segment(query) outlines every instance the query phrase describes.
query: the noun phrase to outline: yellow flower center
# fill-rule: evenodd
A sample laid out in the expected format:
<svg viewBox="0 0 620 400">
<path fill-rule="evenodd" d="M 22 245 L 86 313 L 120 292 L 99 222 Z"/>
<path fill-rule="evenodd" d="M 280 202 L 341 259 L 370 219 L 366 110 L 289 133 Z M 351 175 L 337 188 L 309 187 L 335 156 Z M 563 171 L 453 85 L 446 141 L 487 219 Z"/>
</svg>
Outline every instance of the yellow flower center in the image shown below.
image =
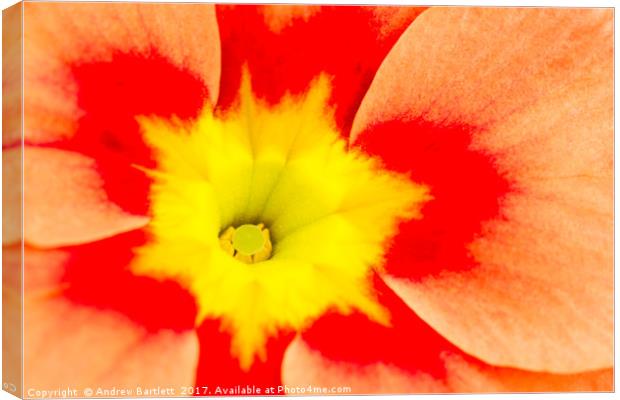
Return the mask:
<svg viewBox="0 0 620 400">
<path fill-rule="evenodd" d="M 384 324 L 389 323 L 389 315 L 378 303 L 372 290 L 370 278 L 375 270 L 381 268 L 386 244 L 395 233 L 399 221 L 419 217 L 420 205 L 429 198 L 426 188 L 412 183 L 407 177 L 383 170 L 379 161 L 349 147 L 340 137 L 333 121 L 333 112 L 327 105 L 330 89 L 328 80 L 322 77 L 315 80 L 304 96 L 284 98 L 277 106 L 270 106 L 255 98 L 245 74 L 237 107 L 224 115 L 216 115 L 207 106 L 197 120 L 189 122 L 143 117 L 139 120 L 147 141 L 155 151 L 158 163 L 157 171 L 147 171 L 155 178 L 150 194 L 152 218 L 149 227 L 153 241 L 136 250 L 133 272 L 163 279 L 176 279 L 194 295 L 198 306 L 197 325 L 205 318 L 220 318 L 232 337 L 232 354 L 238 358 L 242 368 L 249 369 L 256 358 L 265 359 L 267 338 L 282 329 L 301 331 L 326 312 L 333 311 L 345 314 L 357 310 Z"/>
</svg>

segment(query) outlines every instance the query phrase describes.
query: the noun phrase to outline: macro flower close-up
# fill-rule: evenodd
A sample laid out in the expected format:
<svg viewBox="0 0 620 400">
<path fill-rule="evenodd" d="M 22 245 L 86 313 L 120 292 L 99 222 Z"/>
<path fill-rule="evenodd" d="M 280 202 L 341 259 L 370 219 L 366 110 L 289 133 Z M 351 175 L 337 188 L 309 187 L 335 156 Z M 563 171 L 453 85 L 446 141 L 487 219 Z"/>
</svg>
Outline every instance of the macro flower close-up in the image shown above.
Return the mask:
<svg viewBox="0 0 620 400">
<path fill-rule="evenodd" d="M 23 141 L 17 125 L 3 130 L 5 206 L 19 208 L 20 194 L 7 195 L 6 182 L 18 182 L 23 154 L 23 231 L 3 229 L 4 302 L 11 301 L 11 270 L 23 261 L 24 391 L 57 388 L 142 388 L 131 396 L 246 394 L 346 394 L 613 391 L 613 9 L 599 8 L 521 8 L 26 2 L 23 7 Z"/>
</svg>

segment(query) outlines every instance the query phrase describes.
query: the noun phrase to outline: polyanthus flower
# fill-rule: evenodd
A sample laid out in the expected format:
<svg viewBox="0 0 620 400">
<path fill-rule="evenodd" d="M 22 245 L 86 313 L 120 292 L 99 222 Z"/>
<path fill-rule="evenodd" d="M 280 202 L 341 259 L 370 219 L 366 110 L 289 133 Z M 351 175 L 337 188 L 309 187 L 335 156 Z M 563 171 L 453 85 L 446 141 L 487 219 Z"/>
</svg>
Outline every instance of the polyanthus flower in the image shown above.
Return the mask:
<svg viewBox="0 0 620 400">
<path fill-rule="evenodd" d="M 310 386 L 336 392 L 347 386 L 356 393 L 611 390 L 613 358 L 612 207 L 613 123 L 612 10 L 579 9 L 235 6 L 200 4 L 26 3 L 24 7 L 24 90 L 25 390 L 58 386 L 176 388 L 174 394 L 219 394 L 213 390 L 248 384 L 263 388 L 284 386 L 297 395 Z M 19 163 L 18 130 L 4 137 L 5 159 Z M 4 232 L 5 258 L 19 261 L 18 233 Z"/>
</svg>

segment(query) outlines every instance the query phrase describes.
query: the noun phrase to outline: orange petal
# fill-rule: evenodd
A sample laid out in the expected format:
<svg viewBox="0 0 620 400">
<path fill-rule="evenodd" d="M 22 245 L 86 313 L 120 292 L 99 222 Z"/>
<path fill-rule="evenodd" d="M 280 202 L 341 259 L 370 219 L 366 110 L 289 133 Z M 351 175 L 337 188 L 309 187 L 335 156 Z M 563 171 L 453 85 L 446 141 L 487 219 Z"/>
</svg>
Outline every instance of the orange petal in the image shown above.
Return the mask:
<svg viewBox="0 0 620 400">
<path fill-rule="evenodd" d="M 22 237 L 22 167 L 22 153 L 21 148 L 17 147 L 12 149 L 5 149 L 2 153 L 2 219 L 2 241 L 3 245 L 15 244 L 20 242 Z"/>
<path fill-rule="evenodd" d="M 2 52 L 3 56 L 2 65 L 2 86 L 3 90 L 2 103 L 2 123 L 3 127 L 2 136 L 2 144 L 5 146 L 18 143 L 21 138 L 22 114 L 22 59 L 21 55 L 23 42 L 22 37 L 22 9 L 21 4 L 17 4 L 4 10 L 2 16 L 3 23 L 2 34 Z"/>
<path fill-rule="evenodd" d="M 517 265 L 513 262 L 503 265 L 484 265 L 474 270 L 462 273 L 450 273 L 418 282 L 386 277 L 386 283 L 413 309 L 428 323 L 445 337 L 466 352 L 494 365 L 513 366 L 535 370 L 568 373 L 613 366 L 613 303 L 612 280 L 599 275 L 588 276 L 587 271 L 572 275 L 570 270 L 562 274 L 549 270 L 519 272 L 518 268 L 526 265 L 531 258 L 521 251 L 525 258 Z M 559 269 L 566 268 L 558 264 Z"/>
<path fill-rule="evenodd" d="M 3 372 L 3 381 L 15 384 L 15 391 L 12 393 L 19 397 L 22 395 L 21 384 L 16 383 L 21 381 L 22 372 L 22 350 L 21 346 L 22 340 L 22 282 L 22 266 L 21 246 L 18 245 L 9 247 L 3 247 L 2 252 L 2 312 L 3 334 L 3 350 L 2 354 Z"/>
<path fill-rule="evenodd" d="M 461 124 L 473 127 L 472 147 L 494 158 L 497 169 L 510 180 L 515 189 L 503 200 L 500 219 L 484 223 L 482 233 L 467 248 L 479 266 L 467 272 L 448 272 L 416 281 L 388 278 L 387 283 L 427 322 L 464 351 L 495 365 L 568 373 L 611 367 L 613 360 L 613 179 L 613 43 L 612 38 L 613 14 L 612 10 L 562 9 L 508 9 L 444 8 L 430 10 L 417 19 L 394 47 L 377 74 L 356 118 L 355 135 L 371 135 L 373 124 L 396 118 L 411 119 L 421 118 L 436 124 Z"/>
<path fill-rule="evenodd" d="M 480 363 L 458 354 L 446 352 L 439 355 L 445 367 L 445 376 L 435 377 L 430 374 L 422 372 L 415 373 L 401 369 L 387 362 L 360 366 L 356 364 L 332 361 L 310 347 L 299 337 L 292 342 L 285 355 L 283 366 L 283 385 L 293 389 L 304 389 L 310 387 L 329 390 L 335 389 L 335 393 L 353 394 L 436 393 L 525 392 L 611 391 L 613 387 L 613 369 L 608 369 L 569 375 L 560 375 L 545 373 L 539 373 L 507 368 L 499 368 Z"/>
<path fill-rule="evenodd" d="M 82 115 L 77 103 L 77 88 L 70 69 L 71 64 L 111 60 L 114 55 L 131 53 L 146 56 L 155 52 L 180 69 L 188 71 L 204 82 L 213 105 L 218 98 L 220 69 L 220 46 L 218 29 L 213 4 L 132 4 L 110 3 L 27 3 L 25 7 L 25 55 L 24 76 L 27 95 L 25 99 L 25 125 L 27 139 L 32 142 L 47 142 L 68 137 L 76 130 L 77 119 Z"/>
<path fill-rule="evenodd" d="M 352 131 L 356 136 L 369 126 L 380 121 L 424 116 L 426 120 L 481 127 L 494 127 L 512 115 L 526 111 L 533 105 L 550 100 L 573 89 L 586 89 L 602 84 L 611 89 L 613 53 L 613 9 L 584 9 L 452 8 L 434 8 L 426 11 L 411 24 L 391 50 L 379 69 L 360 107 Z M 586 115 L 582 109 L 574 112 Z"/>
<path fill-rule="evenodd" d="M 62 297 L 63 286 L 61 278 L 67 254 L 59 251 L 51 252 L 46 251 L 26 250 L 25 259 L 25 284 L 26 297 L 24 306 L 25 322 L 25 333 L 24 338 L 25 394 L 31 388 L 35 389 L 69 387 L 80 391 L 87 387 L 111 388 L 115 386 L 142 387 L 160 386 L 177 388 L 182 385 L 193 385 L 198 354 L 198 343 L 194 331 L 175 332 L 170 330 L 147 331 L 119 313 L 78 305 Z"/>
<path fill-rule="evenodd" d="M 82 155 L 66 151 L 46 148 L 26 147 L 24 151 L 24 184 L 26 189 L 24 195 L 24 237 L 28 243 L 42 247 L 51 247 L 88 242 L 137 228 L 146 224 L 149 219 L 128 214 L 107 200 L 101 181 L 95 169 L 94 161 Z M 18 149 L 10 149 L 7 153 L 18 152 Z"/>
</svg>

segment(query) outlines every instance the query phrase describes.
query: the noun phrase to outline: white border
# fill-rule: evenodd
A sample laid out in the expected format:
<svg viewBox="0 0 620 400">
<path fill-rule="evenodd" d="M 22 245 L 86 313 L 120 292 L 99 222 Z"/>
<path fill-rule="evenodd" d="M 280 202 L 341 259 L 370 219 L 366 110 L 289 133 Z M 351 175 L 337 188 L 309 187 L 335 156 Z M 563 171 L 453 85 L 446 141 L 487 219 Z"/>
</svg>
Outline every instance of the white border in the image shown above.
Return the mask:
<svg viewBox="0 0 620 400">
<path fill-rule="evenodd" d="M 410 0 L 359 0 L 355 1 L 347 0 L 311 0 L 312 4 L 369 4 L 392 5 L 423 5 L 456 6 L 533 6 L 540 7 L 544 6 L 555 7 L 615 7 L 620 4 L 618 1 L 604 1 L 548 0 L 540 1 L 526 0 L 521 2 L 496 0 L 478 0 L 474 1 L 458 0 L 427 0 L 423 2 L 414 2 Z M 371 397 L 383 400 L 396 400 L 413 399 L 428 400 L 459 399 L 509 399 L 513 400 L 538 398 L 543 399 L 572 399 L 586 400 L 616 398 L 615 394 L 575 393 L 559 393 L 557 394 L 458 394 L 452 395 L 377 395 Z M 332 400 L 336 398 L 341 398 L 347 400 L 366 400 L 370 396 L 314 396 L 309 399 L 324 400 Z M 216 3 L 266 3 L 267 1 L 249 0 L 236 1 L 232 0 L 221 0 Z M 0 0 L 0 8 L 5 9 L 18 2 L 14 0 Z M 288 1 L 268 1 L 274 4 L 305 4 L 299 0 L 290 0 Z M 4 391 L 0 391 L 0 400 L 8 400 L 17 398 Z M 615 175 L 614 186 L 616 186 L 619 171 L 615 165 L 614 170 Z M 615 21 L 615 30 L 614 39 L 617 44 L 618 35 L 617 21 Z M 618 155 L 619 143 L 614 141 L 614 153 Z M 618 388 L 619 378 L 615 373 L 615 387 Z M 620 247 L 616 242 L 613 249 L 616 253 Z M 267 397 L 245 397 L 252 399 L 267 399 Z M 166 2 L 189 2 L 181 0 L 169 0 Z M 618 130 L 618 121 L 616 117 L 614 129 Z M 618 204 L 618 199 L 614 198 L 614 210 Z M 615 52 L 615 65 L 618 65 L 618 56 Z M 131 0 L 139 2 L 150 2 L 147 0 Z M 615 100 L 615 109 L 618 110 L 617 98 Z M 619 217 L 615 216 L 614 224 L 618 222 Z M 618 280 L 616 276 L 615 281 L 616 289 L 618 286 Z M 121 0 L 105 0 L 116 2 L 124 2 Z M 618 310 L 615 308 L 615 316 L 618 317 Z M 617 80 L 615 86 L 615 93 L 618 88 Z M 614 337 L 619 338 L 617 329 Z M 0 32 L 2 27 L 2 21 L 0 17 Z M 1 177 L 2 166 L 0 162 L 0 175 Z M 2 327 L 2 322 L 0 318 L 0 332 Z M 616 290 L 615 297 L 616 302 L 618 294 Z M 0 364 L 0 376 L 3 369 Z M 0 65 L 2 56 L 0 51 Z M 617 364 L 617 351 L 615 359 Z M 0 357 L 2 352 L 0 345 Z M 2 191 L 0 186 L 0 196 Z M 0 224 L 2 218 L 0 214 Z M 175 400 L 179 398 L 169 398 Z"/>
</svg>

